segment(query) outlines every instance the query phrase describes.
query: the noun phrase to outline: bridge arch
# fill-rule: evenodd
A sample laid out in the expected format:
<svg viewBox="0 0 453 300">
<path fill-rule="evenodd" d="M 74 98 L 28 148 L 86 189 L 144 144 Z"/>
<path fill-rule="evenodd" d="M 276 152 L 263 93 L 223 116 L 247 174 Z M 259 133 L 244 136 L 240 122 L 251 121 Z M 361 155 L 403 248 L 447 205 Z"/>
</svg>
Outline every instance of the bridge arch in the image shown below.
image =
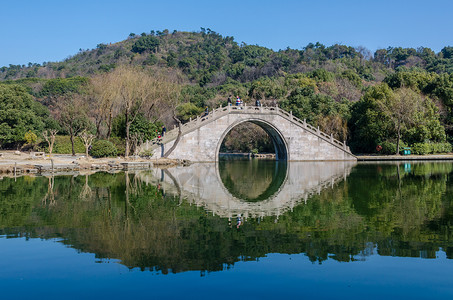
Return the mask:
<svg viewBox="0 0 453 300">
<path fill-rule="evenodd" d="M 213 162 L 218 161 L 218 154 L 221 143 L 228 132 L 242 122 L 251 122 L 257 124 L 269 134 L 274 142 L 280 160 L 297 161 L 314 161 L 357 160 L 345 143 L 337 140 L 331 135 L 326 134 L 316 128 L 293 116 L 291 112 L 287 112 L 277 107 L 263 107 L 247 106 L 241 107 L 229 106 L 214 109 L 207 115 L 194 119 L 178 128 L 171 130 L 162 139 L 156 139 L 146 142 L 138 149 L 138 153 L 151 153 L 153 157 L 160 157 L 169 149 L 173 150 L 166 157 L 177 159 L 185 159 L 195 162 Z"/>
<path fill-rule="evenodd" d="M 216 147 L 216 161 L 219 157 L 220 148 L 223 141 L 230 131 L 237 126 L 241 124 L 249 122 L 259 126 L 268 134 L 271 139 L 273 143 L 277 160 L 289 160 L 289 150 L 288 145 L 283 135 L 274 125 L 267 121 L 259 118 L 252 118 L 244 120 L 238 120 L 229 125 L 225 131 L 221 135 Z"/>
</svg>

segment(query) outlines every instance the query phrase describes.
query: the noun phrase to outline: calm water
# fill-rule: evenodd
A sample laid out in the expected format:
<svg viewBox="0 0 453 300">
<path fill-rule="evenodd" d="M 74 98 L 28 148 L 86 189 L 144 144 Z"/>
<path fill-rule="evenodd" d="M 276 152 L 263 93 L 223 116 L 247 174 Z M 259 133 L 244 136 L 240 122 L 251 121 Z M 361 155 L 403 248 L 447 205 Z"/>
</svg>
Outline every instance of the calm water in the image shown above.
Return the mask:
<svg viewBox="0 0 453 300">
<path fill-rule="evenodd" d="M 29 299 L 132 298 L 205 298 L 228 299 L 235 297 L 254 299 L 280 298 L 393 299 L 447 299 L 453 296 L 453 163 L 407 163 L 375 164 L 331 163 L 287 163 L 254 160 L 250 161 L 225 161 L 218 164 L 195 164 L 190 167 L 112 174 L 106 173 L 72 176 L 3 178 L 0 182 L 0 299 Z"/>
</svg>

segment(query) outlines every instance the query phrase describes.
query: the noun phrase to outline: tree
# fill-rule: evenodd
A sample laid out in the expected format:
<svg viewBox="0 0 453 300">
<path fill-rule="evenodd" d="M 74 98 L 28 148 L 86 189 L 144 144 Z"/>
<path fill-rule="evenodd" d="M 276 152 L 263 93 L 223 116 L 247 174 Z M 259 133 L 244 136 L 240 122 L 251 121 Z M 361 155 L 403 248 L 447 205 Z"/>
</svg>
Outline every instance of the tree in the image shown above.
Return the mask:
<svg viewBox="0 0 453 300">
<path fill-rule="evenodd" d="M 47 124 L 50 124 L 49 113 L 46 107 L 34 100 L 24 87 L 17 85 L 8 85 L 0 84 L 0 146 L 6 144 L 14 145 L 15 144 L 22 144 L 25 140 L 25 133 L 29 131 L 41 132 L 45 128 Z"/>
<path fill-rule="evenodd" d="M 114 89 L 111 89 L 111 76 L 107 74 L 104 74 L 93 77 L 91 81 L 92 85 L 92 89 L 89 94 L 93 97 L 93 101 L 90 101 L 90 105 L 89 114 L 95 122 L 96 130 L 96 135 L 99 139 L 101 136 L 101 123 L 105 120 L 107 124 L 107 129 L 106 138 L 109 140 L 112 132 L 112 124 L 114 116 L 115 110 L 117 108 L 116 103 L 116 97 Z"/>
<path fill-rule="evenodd" d="M 416 115 L 423 113 L 423 100 L 421 96 L 410 89 L 406 88 L 400 88 L 393 96 L 378 100 L 378 106 L 383 115 L 389 118 L 393 126 L 397 136 L 397 147 L 396 154 L 399 155 L 400 149 L 401 131 L 408 128 L 413 125 L 415 125 L 418 119 Z"/>
<path fill-rule="evenodd" d="M 86 129 L 84 129 L 80 134 L 79 132 L 79 137 L 82 141 L 85 147 L 85 150 L 86 158 L 89 158 L 89 150 L 95 137 L 95 135 L 88 133 Z"/>
<path fill-rule="evenodd" d="M 387 140 L 390 131 L 388 118 L 383 115 L 380 111 L 377 102 L 381 101 L 394 96 L 392 91 L 387 84 L 381 84 L 369 88 L 363 96 L 361 100 L 355 103 L 352 107 L 352 113 L 349 126 L 351 130 L 351 139 L 350 143 L 353 151 L 361 153 L 369 153 L 374 151 L 375 147 L 386 140 Z"/>
<path fill-rule="evenodd" d="M 45 140 L 47 141 L 49 149 L 49 157 L 51 157 L 53 150 L 54 143 L 55 141 L 56 135 L 58 131 L 54 129 L 49 129 L 51 130 L 45 130 L 42 134 Z"/>
<path fill-rule="evenodd" d="M 148 36 L 146 35 L 141 37 L 136 41 L 132 47 L 131 51 L 137 53 L 142 53 L 146 51 L 156 52 L 158 45 L 159 47 L 160 41 L 159 43 L 159 38 L 152 36 Z"/>
<path fill-rule="evenodd" d="M 164 74 L 157 72 L 152 74 L 141 69 L 127 66 L 120 66 L 110 73 L 104 74 L 104 83 L 101 87 L 101 92 L 108 93 L 106 100 L 107 103 L 111 103 L 119 109 L 124 116 L 125 121 L 125 138 L 126 142 L 125 149 L 125 157 L 129 157 L 131 138 L 131 125 L 142 113 L 149 119 L 159 120 L 169 113 L 174 114 L 175 104 L 178 101 L 180 88 L 176 82 L 177 78 L 173 78 L 168 74 Z M 110 92 L 105 92 L 106 88 Z"/>
<path fill-rule="evenodd" d="M 87 96 L 76 94 L 72 94 L 61 97 L 57 104 L 57 110 L 54 112 L 62 127 L 69 133 L 71 142 L 72 150 L 72 155 L 75 155 L 74 141 L 74 137 L 78 135 L 79 132 L 90 127 L 90 122 L 87 115 L 87 108 L 85 98 Z"/>
</svg>

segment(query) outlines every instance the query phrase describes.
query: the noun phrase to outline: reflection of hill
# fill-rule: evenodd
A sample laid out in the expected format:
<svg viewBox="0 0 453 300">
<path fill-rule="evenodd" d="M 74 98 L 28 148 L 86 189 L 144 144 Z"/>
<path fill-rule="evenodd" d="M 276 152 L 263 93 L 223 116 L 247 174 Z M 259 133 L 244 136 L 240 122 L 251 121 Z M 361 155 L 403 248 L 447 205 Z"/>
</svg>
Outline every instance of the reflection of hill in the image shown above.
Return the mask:
<svg viewBox="0 0 453 300">
<path fill-rule="evenodd" d="M 114 258 L 130 268 L 149 269 L 164 272 L 178 272 L 190 270 L 213 271 L 222 270 L 241 260 L 252 260 L 270 253 L 304 253 L 313 261 L 322 261 L 330 258 L 342 261 L 348 261 L 368 255 L 377 249 L 380 255 L 389 255 L 419 257 L 435 257 L 436 251 L 442 248 L 447 252 L 447 257 L 453 257 L 453 232 L 450 225 L 453 215 L 452 164 L 413 164 L 410 172 L 405 172 L 403 168 L 398 171 L 396 165 L 357 165 L 346 180 L 322 191 L 288 212 L 277 217 L 249 218 L 240 229 L 228 225 L 228 220 L 208 214 L 204 210 L 167 196 L 156 186 L 142 184 L 135 175 L 114 174 L 94 174 L 87 179 L 90 190 L 86 188 L 85 177 L 56 177 L 53 190 L 54 202 L 42 202 L 48 190 L 48 179 L 41 177 L 30 179 L 26 177 L 18 178 L 16 183 L 11 179 L 0 180 L 0 233 L 5 234 L 47 238 L 62 237 L 64 243 L 82 251 L 95 253 L 97 258 Z"/>
</svg>

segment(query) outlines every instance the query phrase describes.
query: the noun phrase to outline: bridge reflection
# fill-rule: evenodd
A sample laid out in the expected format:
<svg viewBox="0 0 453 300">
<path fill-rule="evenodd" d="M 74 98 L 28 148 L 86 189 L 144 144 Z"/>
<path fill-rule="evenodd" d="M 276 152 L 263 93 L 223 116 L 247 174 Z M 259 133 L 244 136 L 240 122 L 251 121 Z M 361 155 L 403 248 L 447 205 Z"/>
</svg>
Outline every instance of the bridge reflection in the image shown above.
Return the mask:
<svg viewBox="0 0 453 300">
<path fill-rule="evenodd" d="M 302 202 L 306 202 L 311 195 L 319 194 L 323 189 L 332 188 L 338 181 L 345 180 L 356 163 L 349 161 L 327 162 L 267 162 L 275 165 L 264 168 L 258 164 L 254 166 L 247 161 L 248 167 L 242 166 L 238 162 L 230 163 L 226 162 L 216 163 L 196 164 L 186 167 L 177 167 L 169 169 L 155 169 L 151 171 L 142 172 L 137 175 L 144 182 L 160 186 L 165 193 L 177 196 L 181 202 L 184 198 L 192 205 L 202 206 L 207 210 L 218 216 L 231 218 L 236 216 L 253 217 L 278 216 L 292 209 Z"/>
<path fill-rule="evenodd" d="M 262 160 L 255 159 L 253 160 L 226 160 L 219 162 L 218 168 L 220 177 L 224 186 L 235 198 L 250 202 L 256 202 L 266 200 L 278 192 L 287 177 L 287 161 Z"/>
</svg>

